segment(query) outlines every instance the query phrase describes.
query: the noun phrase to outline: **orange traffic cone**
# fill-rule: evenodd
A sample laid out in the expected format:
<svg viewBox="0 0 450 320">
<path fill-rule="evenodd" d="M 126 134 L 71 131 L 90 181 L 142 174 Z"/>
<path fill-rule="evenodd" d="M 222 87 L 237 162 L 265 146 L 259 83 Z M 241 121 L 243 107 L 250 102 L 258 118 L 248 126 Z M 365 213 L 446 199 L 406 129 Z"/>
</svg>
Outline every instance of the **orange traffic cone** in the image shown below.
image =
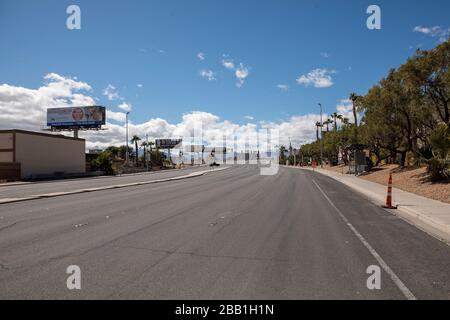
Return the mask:
<svg viewBox="0 0 450 320">
<path fill-rule="evenodd" d="M 390 173 L 389 177 L 388 188 L 386 201 L 386 205 L 383 206 L 383 208 L 390 209 L 397 209 L 397 207 L 392 205 L 392 183 L 393 179 L 392 177 L 392 173 Z"/>
</svg>

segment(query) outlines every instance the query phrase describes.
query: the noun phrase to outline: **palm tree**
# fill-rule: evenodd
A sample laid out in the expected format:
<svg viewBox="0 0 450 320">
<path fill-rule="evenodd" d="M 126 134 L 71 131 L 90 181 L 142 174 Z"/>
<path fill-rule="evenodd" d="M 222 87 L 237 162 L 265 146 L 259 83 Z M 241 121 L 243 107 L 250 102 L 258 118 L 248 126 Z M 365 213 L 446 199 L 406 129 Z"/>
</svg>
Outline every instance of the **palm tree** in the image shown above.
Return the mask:
<svg viewBox="0 0 450 320">
<path fill-rule="evenodd" d="M 150 141 L 149 143 L 148 141 L 149 155 L 149 160 L 151 168 L 152 166 L 152 158 L 151 160 L 152 154 L 152 148 L 154 144 L 155 146 L 155 143 Z"/>
<path fill-rule="evenodd" d="M 323 127 L 322 126 L 321 122 L 317 122 L 315 123 L 316 129 L 316 138 L 318 142 L 319 140 L 319 127 Z"/>
<path fill-rule="evenodd" d="M 359 98 L 356 93 L 351 93 L 349 98 L 352 102 L 352 109 L 354 120 L 355 127 L 358 127 L 357 111 L 356 102 L 358 99 Z"/>
<path fill-rule="evenodd" d="M 334 131 L 337 132 L 337 122 L 338 118 L 342 123 L 343 117 L 342 115 L 337 113 L 338 112 L 334 112 L 332 115 L 332 117 L 334 120 Z"/>
<path fill-rule="evenodd" d="M 131 138 L 131 143 L 134 143 L 135 145 L 135 152 L 136 166 L 138 166 L 138 141 L 139 141 L 142 139 L 136 135 L 133 135 L 132 140 Z"/>
<path fill-rule="evenodd" d="M 328 119 L 322 124 L 326 125 L 327 131 L 328 133 L 329 131 L 329 124 L 332 124 L 333 122 L 333 120 L 329 119 Z"/>
<path fill-rule="evenodd" d="M 144 153 L 143 156 L 144 164 L 147 163 L 146 159 L 147 149 L 146 147 L 148 146 L 148 142 L 147 141 L 143 141 L 141 144 L 141 145 L 143 148 Z"/>
</svg>

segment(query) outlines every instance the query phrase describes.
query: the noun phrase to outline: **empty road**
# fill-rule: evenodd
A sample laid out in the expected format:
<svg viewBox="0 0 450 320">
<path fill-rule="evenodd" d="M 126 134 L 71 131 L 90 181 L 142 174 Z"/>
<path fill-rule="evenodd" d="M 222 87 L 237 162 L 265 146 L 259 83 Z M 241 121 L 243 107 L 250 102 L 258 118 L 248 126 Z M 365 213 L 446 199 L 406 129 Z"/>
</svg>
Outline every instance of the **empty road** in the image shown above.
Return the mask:
<svg viewBox="0 0 450 320">
<path fill-rule="evenodd" d="M 415 299 L 450 299 L 450 250 L 449 246 L 424 233 L 330 178 L 309 171 L 281 168 L 276 176 L 261 176 L 255 166 L 235 166 L 229 169 L 189 179 L 0 205 L 0 299 Z M 39 188 L 54 189 L 58 182 L 0 188 L 0 192 L 12 196 L 41 193 Z M 75 264 L 81 268 L 81 290 L 68 290 L 66 286 L 66 268 Z M 366 272 L 369 266 L 379 266 L 381 271 L 381 290 L 369 290 L 366 284 L 369 276 Z M 69 189 L 87 181 L 76 180 L 61 182 L 61 186 Z M 142 176 L 126 177 L 128 183 Z"/>
<path fill-rule="evenodd" d="M 5 184 L 0 185 L 0 200 L 5 199 L 28 197 L 35 195 L 69 191 L 90 188 L 94 188 L 107 187 L 112 185 L 116 185 L 168 178 L 184 175 L 200 171 L 209 170 L 209 168 L 205 166 L 197 166 L 195 167 L 186 167 L 185 169 L 177 170 L 170 170 L 156 171 L 138 174 L 132 174 L 117 176 L 105 176 L 77 179 L 69 179 L 53 181 L 28 182 L 9 185 Z"/>
</svg>

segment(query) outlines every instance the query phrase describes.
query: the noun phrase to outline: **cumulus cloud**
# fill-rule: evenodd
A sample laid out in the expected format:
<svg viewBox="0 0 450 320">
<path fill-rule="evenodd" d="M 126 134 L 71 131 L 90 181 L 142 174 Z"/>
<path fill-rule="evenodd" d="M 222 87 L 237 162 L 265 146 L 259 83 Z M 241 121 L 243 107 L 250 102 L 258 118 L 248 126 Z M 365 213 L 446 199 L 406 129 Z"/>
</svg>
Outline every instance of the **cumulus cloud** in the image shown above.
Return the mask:
<svg viewBox="0 0 450 320">
<path fill-rule="evenodd" d="M 261 122 L 261 128 L 274 129 L 280 131 L 280 144 L 287 146 L 289 143 L 289 139 L 295 147 L 298 147 L 299 145 L 312 142 L 315 138 L 316 130 L 315 123 L 320 120 L 320 115 L 316 114 L 309 114 L 305 115 L 299 115 L 290 117 L 289 119 L 281 122 Z"/>
<path fill-rule="evenodd" d="M 312 114 L 300 116 L 294 116 L 285 121 L 252 123 L 241 125 L 220 118 L 216 115 L 207 112 L 193 111 L 183 115 L 181 121 L 172 123 L 160 118 L 152 118 L 139 123 L 129 122 L 129 136 L 136 135 L 143 137 L 147 134 L 151 140 L 158 138 L 177 138 L 182 137 L 188 140 L 192 133 L 199 128 L 203 127 L 203 142 L 208 146 L 218 146 L 224 135 L 228 137 L 237 136 L 241 137 L 248 135 L 255 134 L 259 128 L 276 129 L 280 130 L 280 143 L 287 145 L 290 137 L 295 146 L 314 140 L 315 134 L 314 123 L 319 120 L 319 115 Z M 86 83 L 75 79 L 54 74 L 50 74 L 44 77 L 44 84 L 36 89 L 27 88 L 5 84 L 0 84 L 0 129 L 21 129 L 39 131 L 46 125 L 46 108 L 51 107 L 61 107 L 91 105 L 95 105 L 95 101 L 90 95 L 92 88 Z M 125 113 L 107 109 L 106 130 L 80 132 L 80 136 L 86 139 L 86 149 L 99 148 L 105 148 L 111 145 L 119 146 L 125 144 Z M 246 144 L 240 137 L 238 141 L 239 148 Z"/>
<path fill-rule="evenodd" d="M 348 118 L 350 123 L 354 123 L 353 111 L 353 104 L 351 100 L 349 99 L 343 99 L 341 100 L 340 100 L 336 107 L 337 112 L 342 115 L 346 118 Z M 358 113 L 358 119 L 362 119 L 363 113 L 359 112 Z"/>
<path fill-rule="evenodd" d="M 236 85 L 239 89 L 243 85 L 246 79 L 249 75 L 249 69 L 242 64 L 244 63 L 240 63 L 239 67 L 236 69 L 235 74 L 236 77 L 238 81 Z"/>
<path fill-rule="evenodd" d="M 234 70 L 235 68 L 233 61 L 230 59 L 223 59 L 222 62 L 222 64 L 225 68 L 230 70 Z"/>
<path fill-rule="evenodd" d="M 120 104 L 119 103 L 118 108 L 127 112 L 130 112 L 132 109 L 132 105 L 126 102 L 124 102 Z"/>
<path fill-rule="evenodd" d="M 353 117 L 352 108 L 353 107 L 352 102 L 350 99 L 342 99 L 338 104 L 336 107 L 337 112 L 342 115 L 346 118 L 353 121 Z"/>
<path fill-rule="evenodd" d="M 249 120 L 254 120 L 254 117 L 249 115 L 247 115 L 243 117 L 246 119 Z"/>
<path fill-rule="evenodd" d="M 126 113 L 120 112 L 115 112 L 111 110 L 107 110 L 106 115 L 107 119 L 112 120 L 119 122 L 125 122 L 126 120 Z"/>
<path fill-rule="evenodd" d="M 439 26 L 427 27 L 420 26 L 416 26 L 412 31 L 433 37 L 439 37 L 439 41 L 443 42 L 447 40 L 447 39 L 450 35 L 450 28 L 446 29 Z"/>
<path fill-rule="evenodd" d="M 204 61 L 205 59 L 205 54 L 201 52 L 200 51 L 197 55 L 197 57 L 199 60 Z"/>
<path fill-rule="evenodd" d="M 212 81 L 217 80 L 215 76 L 215 73 L 211 70 L 203 69 L 202 71 L 201 69 L 199 73 L 201 77 L 205 78 L 209 81 Z"/>
<path fill-rule="evenodd" d="M 222 64 L 226 69 L 234 71 L 235 76 L 237 80 L 236 86 L 240 88 L 242 87 L 246 79 L 249 75 L 249 68 L 245 66 L 244 65 L 243 63 L 239 63 L 237 67 L 234 63 L 232 59 L 227 56 L 229 55 L 224 55 L 224 59 L 222 60 Z"/>
<path fill-rule="evenodd" d="M 330 87 L 334 84 L 333 81 L 331 74 L 335 73 L 333 70 L 323 69 L 318 68 L 313 70 L 306 75 L 302 75 L 296 80 L 298 84 L 303 85 L 307 87 L 312 85 L 317 88 L 326 88 Z"/>
<path fill-rule="evenodd" d="M 282 91 L 286 92 L 287 91 L 289 90 L 289 86 L 284 84 L 278 84 L 276 87 Z"/>
<path fill-rule="evenodd" d="M 49 73 L 44 78 L 44 85 L 36 89 L 32 89 L 4 84 L 0 84 L 0 129 L 5 129 L 18 128 L 28 130 L 39 130 L 43 128 L 46 123 L 46 109 L 52 107 L 59 107 L 76 106 L 95 105 L 95 99 L 85 94 L 92 90 L 90 86 L 86 83 L 69 77 L 64 77 L 54 73 Z"/>
<path fill-rule="evenodd" d="M 108 85 L 103 91 L 103 95 L 104 95 L 111 101 L 116 100 L 120 98 L 120 96 L 115 86 L 108 84 Z"/>
</svg>

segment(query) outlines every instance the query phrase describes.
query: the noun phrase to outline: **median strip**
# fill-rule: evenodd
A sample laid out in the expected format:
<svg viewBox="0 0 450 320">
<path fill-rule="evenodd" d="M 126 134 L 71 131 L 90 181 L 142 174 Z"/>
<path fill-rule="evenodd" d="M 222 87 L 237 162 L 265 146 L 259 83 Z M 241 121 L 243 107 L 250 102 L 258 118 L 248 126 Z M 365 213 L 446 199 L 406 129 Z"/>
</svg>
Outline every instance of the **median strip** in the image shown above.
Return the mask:
<svg viewBox="0 0 450 320">
<path fill-rule="evenodd" d="M 202 176 L 208 173 L 216 172 L 226 170 L 232 167 L 224 167 L 222 168 L 195 172 L 182 176 L 153 180 L 148 181 L 136 182 L 126 184 L 114 185 L 101 187 L 81 189 L 63 192 L 57 192 L 37 195 L 33 195 L 19 198 L 10 198 L 0 199 L 0 205 L 4 204 L 34 200 L 49 198 L 64 196 L 69 195 L 85 193 L 115 189 L 144 185 L 152 184 L 156 183 L 174 181 L 196 177 Z"/>
</svg>

